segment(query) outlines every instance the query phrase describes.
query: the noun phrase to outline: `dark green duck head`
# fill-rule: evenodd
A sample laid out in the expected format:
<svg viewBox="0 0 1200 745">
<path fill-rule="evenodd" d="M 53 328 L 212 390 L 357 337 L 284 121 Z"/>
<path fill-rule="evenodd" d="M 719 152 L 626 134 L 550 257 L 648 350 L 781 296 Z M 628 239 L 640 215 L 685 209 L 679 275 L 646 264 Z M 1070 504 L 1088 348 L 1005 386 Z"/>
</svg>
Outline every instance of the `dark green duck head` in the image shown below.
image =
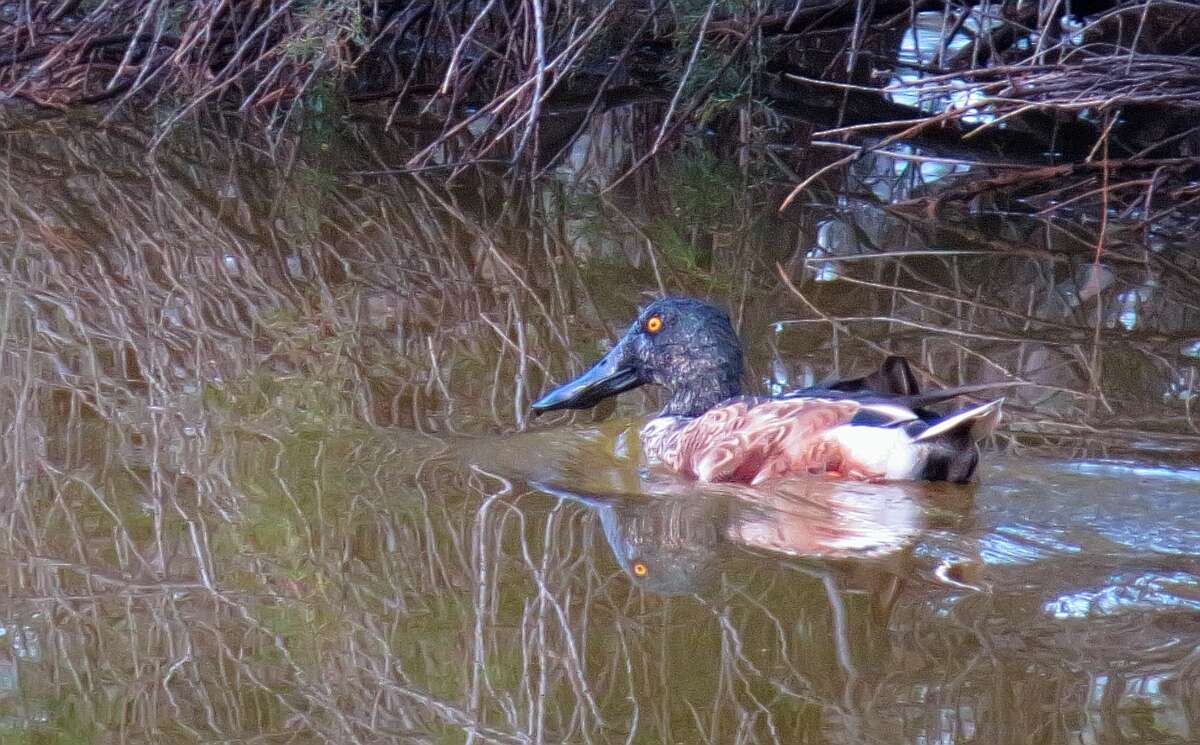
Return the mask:
<svg viewBox="0 0 1200 745">
<path fill-rule="evenodd" d="M 668 393 L 668 404 L 661 414 L 669 416 L 697 416 L 720 403 L 741 393 L 743 362 L 740 342 L 727 314 L 709 303 L 687 298 L 665 298 L 647 307 L 612 349 L 586 373 L 548 393 L 532 405 L 534 412 L 541 413 L 563 409 L 588 409 L 607 398 L 646 384 L 662 386 Z"/>
</svg>

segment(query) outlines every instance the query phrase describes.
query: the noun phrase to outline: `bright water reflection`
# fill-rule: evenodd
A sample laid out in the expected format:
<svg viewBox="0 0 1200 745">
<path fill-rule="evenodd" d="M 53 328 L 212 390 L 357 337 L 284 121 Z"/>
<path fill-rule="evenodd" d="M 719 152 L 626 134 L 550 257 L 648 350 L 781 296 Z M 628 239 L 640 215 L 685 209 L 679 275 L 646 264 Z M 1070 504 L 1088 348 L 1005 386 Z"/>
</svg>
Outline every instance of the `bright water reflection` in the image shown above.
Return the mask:
<svg viewBox="0 0 1200 745">
<path fill-rule="evenodd" d="M 969 51 L 970 40 L 978 37 L 981 26 L 986 29 L 989 20 L 986 13 L 969 13 L 960 25 L 954 18 L 941 12 L 927 11 L 916 14 L 914 22 L 903 36 L 897 58 L 899 62 L 911 66 L 908 70 L 903 69 L 893 78 L 890 97 L 893 101 L 938 114 L 950 108 L 967 111 L 962 120 L 970 124 L 982 124 L 995 120 L 995 115 L 987 112 L 985 98 L 976 90 L 956 90 L 956 82 L 964 89 L 968 87 L 953 79 L 949 84 L 941 80 L 927 92 L 921 81 L 930 75 L 925 70 L 949 67 L 946 63 L 965 50 Z"/>
</svg>

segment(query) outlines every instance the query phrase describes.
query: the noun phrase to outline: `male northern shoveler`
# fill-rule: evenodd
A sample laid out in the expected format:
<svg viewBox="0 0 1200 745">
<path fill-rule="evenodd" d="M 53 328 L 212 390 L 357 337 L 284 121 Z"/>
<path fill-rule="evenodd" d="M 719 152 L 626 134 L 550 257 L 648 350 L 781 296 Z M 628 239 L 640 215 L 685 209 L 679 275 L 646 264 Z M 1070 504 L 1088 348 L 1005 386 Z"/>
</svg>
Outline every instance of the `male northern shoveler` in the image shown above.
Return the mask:
<svg viewBox="0 0 1200 745">
<path fill-rule="evenodd" d="M 707 482 L 737 482 L 757 484 L 792 473 L 833 474 L 859 480 L 939 480 L 963 482 L 971 478 L 979 461 L 977 442 L 991 433 L 1000 417 L 1001 399 L 940 418 L 923 407 L 981 388 L 973 387 L 921 393 L 904 358 L 889 357 L 880 371 L 866 377 L 769 397 L 741 396 L 742 356 L 739 340 L 725 312 L 695 299 L 666 298 L 649 306 L 605 357 L 583 375 L 543 396 L 531 406 L 535 412 L 590 408 L 606 398 L 648 383 L 665 387 L 670 395 L 665 409 L 642 428 L 642 446 L 648 456 L 676 472 Z"/>
</svg>

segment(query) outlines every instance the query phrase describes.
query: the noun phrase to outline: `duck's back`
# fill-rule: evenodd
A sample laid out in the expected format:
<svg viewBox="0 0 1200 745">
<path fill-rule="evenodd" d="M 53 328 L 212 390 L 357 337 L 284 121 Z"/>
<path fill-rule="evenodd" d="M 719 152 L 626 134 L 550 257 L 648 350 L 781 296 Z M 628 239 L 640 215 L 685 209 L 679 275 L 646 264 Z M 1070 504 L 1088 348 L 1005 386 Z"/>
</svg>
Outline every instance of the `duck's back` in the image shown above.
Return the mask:
<svg viewBox="0 0 1200 745">
<path fill-rule="evenodd" d="M 885 401 L 833 396 L 827 397 L 806 397 L 774 399 L 739 398 L 716 407 L 695 418 L 660 417 L 648 423 L 642 432 L 645 453 L 671 470 L 702 481 L 759 484 L 778 477 L 795 474 L 833 474 L 856 480 L 912 479 L 931 478 L 924 473 L 931 457 L 946 458 L 947 447 L 962 455 L 964 466 L 933 477 L 965 481 L 975 471 L 975 441 L 995 424 L 998 413 L 998 401 L 934 422 L 923 421 L 911 408 Z"/>
</svg>

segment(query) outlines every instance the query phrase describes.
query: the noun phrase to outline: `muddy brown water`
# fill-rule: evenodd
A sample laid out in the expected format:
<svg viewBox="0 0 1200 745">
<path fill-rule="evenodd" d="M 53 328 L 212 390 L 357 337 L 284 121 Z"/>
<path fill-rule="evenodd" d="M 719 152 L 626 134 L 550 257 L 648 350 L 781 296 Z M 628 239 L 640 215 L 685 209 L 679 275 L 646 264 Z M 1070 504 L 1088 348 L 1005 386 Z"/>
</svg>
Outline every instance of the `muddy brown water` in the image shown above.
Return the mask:
<svg viewBox="0 0 1200 745">
<path fill-rule="evenodd" d="M 1168 228 L 1109 222 L 1097 261 L 1098 220 L 1048 221 L 992 209 L 927 216 L 886 207 L 965 175 L 959 167 L 877 157 L 855 164 L 840 193 L 815 192 L 782 216 L 770 183 L 697 152 L 681 154 L 603 195 L 622 136 L 614 114 L 553 175 L 532 187 L 506 187 L 501 172 L 365 176 L 401 162 L 405 141 L 360 127 L 316 131 L 274 147 L 219 121 L 179 131 L 150 161 L 141 154 L 147 131 L 137 125 L 12 121 L 3 132 L 0 333 L 0 739 L 13 742 L 990 743 L 1184 743 L 1200 741 L 1200 437 L 1194 410 L 1200 352 L 1200 262 L 1195 243 Z M 665 291 L 703 296 L 729 307 L 747 344 L 751 387 L 771 392 L 870 369 L 889 351 L 911 356 L 927 384 L 1017 380 L 976 485 L 852 484 L 798 479 L 763 489 L 697 486 L 638 469 L 635 427 L 656 405 L 654 392 L 634 393 L 594 414 L 529 419 L 528 401 L 592 361 L 641 304 Z"/>
</svg>

